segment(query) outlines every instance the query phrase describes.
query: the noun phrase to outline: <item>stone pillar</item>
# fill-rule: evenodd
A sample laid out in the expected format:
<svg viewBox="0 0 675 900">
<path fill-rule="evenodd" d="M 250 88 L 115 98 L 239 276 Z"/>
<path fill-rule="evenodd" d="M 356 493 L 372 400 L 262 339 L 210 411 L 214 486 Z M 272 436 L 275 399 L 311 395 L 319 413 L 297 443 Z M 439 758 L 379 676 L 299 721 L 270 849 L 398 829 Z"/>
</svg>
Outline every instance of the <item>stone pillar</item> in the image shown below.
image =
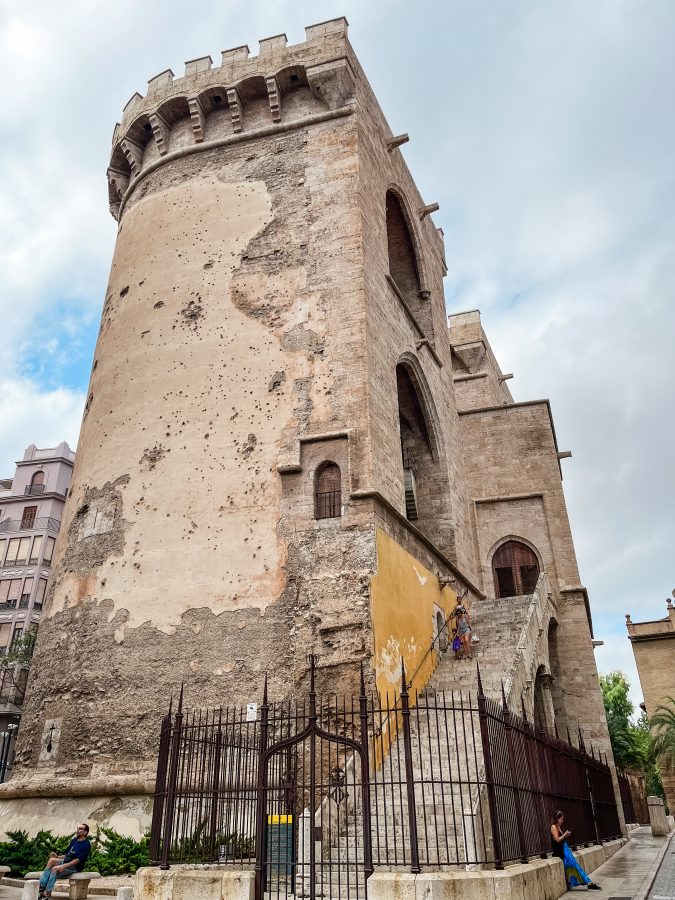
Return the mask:
<svg viewBox="0 0 675 900">
<path fill-rule="evenodd" d="M 647 800 L 649 812 L 650 823 L 653 836 L 667 836 L 669 833 L 669 824 L 666 817 L 663 800 L 659 797 L 653 796 L 649 796 Z"/>
</svg>

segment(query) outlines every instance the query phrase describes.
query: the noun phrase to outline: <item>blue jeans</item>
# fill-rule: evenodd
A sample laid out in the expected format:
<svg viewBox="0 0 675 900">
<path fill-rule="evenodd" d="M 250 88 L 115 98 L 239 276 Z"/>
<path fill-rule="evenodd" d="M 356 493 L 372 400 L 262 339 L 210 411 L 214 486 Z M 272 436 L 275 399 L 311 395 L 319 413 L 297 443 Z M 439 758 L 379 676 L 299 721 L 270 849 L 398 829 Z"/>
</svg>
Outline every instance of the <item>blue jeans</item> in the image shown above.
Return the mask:
<svg viewBox="0 0 675 900">
<path fill-rule="evenodd" d="M 42 891 L 52 892 L 57 878 L 61 879 L 68 878 L 77 872 L 76 867 L 71 868 L 58 872 L 53 868 L 46 868 L 43 872 L 40 881 L 40 887 Z"/>
</svg>

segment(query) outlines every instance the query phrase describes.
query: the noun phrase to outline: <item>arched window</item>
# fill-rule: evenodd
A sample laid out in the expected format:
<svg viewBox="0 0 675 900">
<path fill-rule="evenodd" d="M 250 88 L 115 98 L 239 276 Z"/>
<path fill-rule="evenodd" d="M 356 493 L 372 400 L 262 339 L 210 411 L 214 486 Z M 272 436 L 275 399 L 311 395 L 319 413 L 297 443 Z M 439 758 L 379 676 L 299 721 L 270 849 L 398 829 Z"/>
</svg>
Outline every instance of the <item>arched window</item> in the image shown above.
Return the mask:
<svg viewBox="0 0 675 900">
<path fill-rule="evenodd" d="M 420 289 L 420 281 L 416 257 L 412 240 L 400 201 L 393 192 L 389 191 L 386 196 L 386 218 L 389 264 L 389 271 L 394 281 L 406 300 L 416 296 Z"/>
<path fill-rule="evenodd" d="M 45 474 L 43 470 L 38 470 L 33 475 L 31 479 L 30 488 L 26 493 L 35 494 L 44 493 L 45 483 Z"/>
<path fill-rule="evenodd" d="M 341 494 L 341 471 L 338 465 L 332 462 L 326 462 L 321 465 L 317 471 L 315 478 L 315 518 L 320 519 L 338 517 L 342 515 Z"/>
<path fill-rule="evenodd" d="M 534 592 L 540 572 L 539 562 L 533 550 L 522 542 L 513 540 L 505 543 L 495 552 L 492 561 L 492 568 L 494 580 L 495 594 L 497 598 L 528 595 Z"/>
</svg>

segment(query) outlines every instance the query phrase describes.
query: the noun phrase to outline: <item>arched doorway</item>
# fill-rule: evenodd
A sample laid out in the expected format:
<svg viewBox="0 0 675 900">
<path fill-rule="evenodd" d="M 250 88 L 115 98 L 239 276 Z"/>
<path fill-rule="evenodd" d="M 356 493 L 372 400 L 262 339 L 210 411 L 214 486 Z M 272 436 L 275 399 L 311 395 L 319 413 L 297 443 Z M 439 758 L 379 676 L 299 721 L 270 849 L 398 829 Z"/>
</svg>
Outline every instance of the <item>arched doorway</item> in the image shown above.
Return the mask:
<svg viewBox="0 0 675 900">
<path fill-rule="evenodd" d="M 404 360 L 397 365 L 396 372 L 399 418 L 399 429 L 405 500 L 406 517 L 411 521 L 437 546 L 445 552 L 453 555 L 450 502 L 448 477 L 441 464 L 440 453 L 433 422 L 429 413 L 418 376 L 411 362 Z"/>
<path fill-rule="evenodd" d="M 492 559 L 492 568 L 496 598 L 523 596 L 533 594 L 540 574 L 539 562 L 536 553 L 528 546 L 519 540 L 509 540 L 498 548 L 495 552 Z"/>
</svg>

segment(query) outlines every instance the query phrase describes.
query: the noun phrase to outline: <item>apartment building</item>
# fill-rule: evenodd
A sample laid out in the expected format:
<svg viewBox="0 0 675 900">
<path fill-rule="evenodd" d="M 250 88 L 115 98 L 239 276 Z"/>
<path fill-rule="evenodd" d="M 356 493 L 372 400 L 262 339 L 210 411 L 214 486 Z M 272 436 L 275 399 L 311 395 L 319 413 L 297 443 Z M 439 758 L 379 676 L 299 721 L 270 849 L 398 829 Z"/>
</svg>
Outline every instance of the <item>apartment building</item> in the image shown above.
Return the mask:
<svg viewBox="0 0 675 900">
<path fill-rule="evenodd" d="M 38 625 L 48 586 L 55 544 L 61 523 L 63 507 L 71 478 L 75 455 L 65 441 L 56 447 L 39 449 L 34 444 L 27 447 L 21 460 L 17 462 L 13 478 L 0 479 L 0 656 L 5 656 L 22 636 Z M 0 748 L 16 730 L 21 711 L 27 671 L 0 671 Z"/>
</svg>

